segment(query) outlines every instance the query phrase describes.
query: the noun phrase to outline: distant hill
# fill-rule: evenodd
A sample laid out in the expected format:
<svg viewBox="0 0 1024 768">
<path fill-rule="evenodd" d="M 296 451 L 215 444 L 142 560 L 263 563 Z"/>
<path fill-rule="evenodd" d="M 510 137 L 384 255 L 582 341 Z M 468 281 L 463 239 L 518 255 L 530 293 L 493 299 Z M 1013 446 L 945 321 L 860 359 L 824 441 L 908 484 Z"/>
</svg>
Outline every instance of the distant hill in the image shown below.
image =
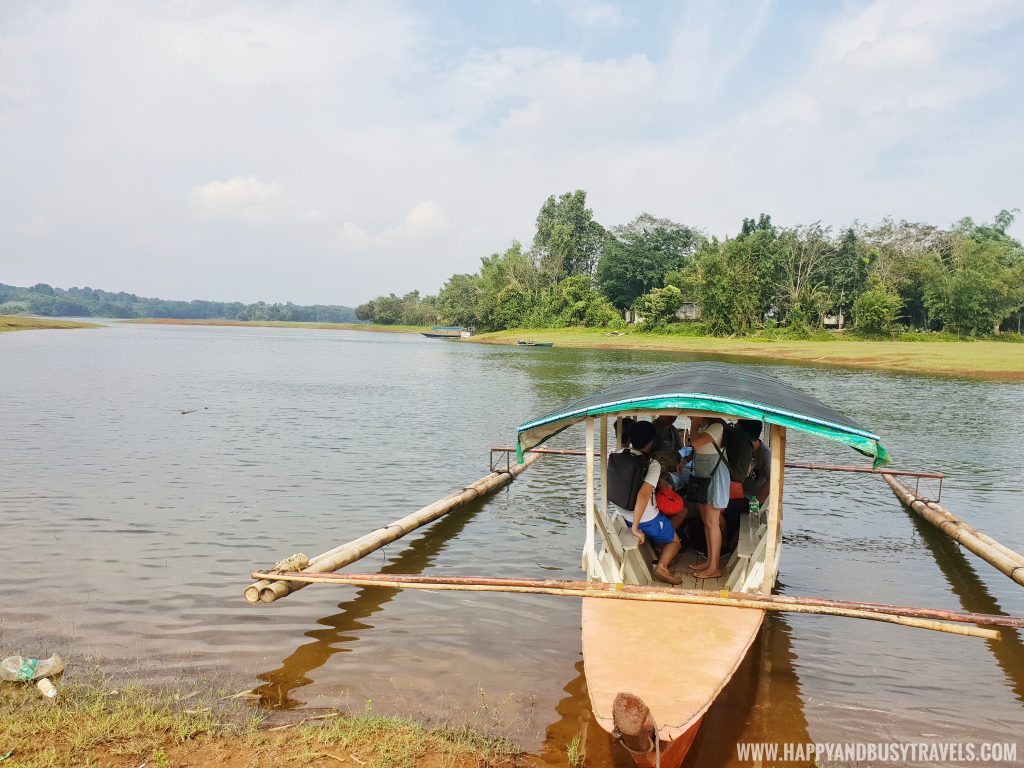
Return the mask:
<svg viewBox="0 0 1024 768">
<path fill-rule="evenodd" d="M 205 300 L 176 301 L 142 297 L 124 292 L 114 293 L 88 287 L 63 289 L 40 283 L 29 287 L 18 287 L 0 283 L 0 315 L 26 313 L 45 316 L 135 318 L 145 317 L 187 319 L 267 320 L 302 322 L 358 322 L 353 308 L 337 305 L 322 305 L 302 306 L 289 303 L 279 304 L 203 301 Z"/>
</svg>

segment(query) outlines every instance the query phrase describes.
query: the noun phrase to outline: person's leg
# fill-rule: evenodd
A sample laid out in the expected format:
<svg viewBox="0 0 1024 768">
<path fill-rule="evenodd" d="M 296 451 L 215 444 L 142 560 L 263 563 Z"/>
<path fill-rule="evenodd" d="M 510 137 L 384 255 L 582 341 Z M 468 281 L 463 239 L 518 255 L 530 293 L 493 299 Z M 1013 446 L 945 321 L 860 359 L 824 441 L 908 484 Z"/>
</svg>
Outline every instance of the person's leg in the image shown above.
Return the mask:
<svg viewBox="0 0 1024 768">
<path fill-rule="evenodd" d="M 673 575 L 668 566 L 678 553 L 681 547 L 680 539 L 674 530 L 669 519 L 661 513 L 649 523 L 641 524 L 641 529 L 650 536 L 652 542 L 660 545 L 661 549 L 658 560 L 653 571 L 653 575 L 656 580 L 673 585 L 681 584 L 681 580 Z"/>
<path fill-rule="evenodd" d="M 666 572 L 670 572 L 668 567 L 679 552 L 681 548 L 681 542 L 677 534 L 671 542 L 663 547 L 656 567 L 663 568 Z"/>
<path fill-rule="evenodd" d="M 708 531 L 708 523 L 710 507 L 706 504 L 697 504 L 698 508 L 705 533 L 705 549 L 710 547 L 711 538 Z M 706 569 L 709 563 L 705 562 L 692 563 L 688 566 L 691 572 L 695 573 Z"/>
<path fill-rule="evenodd" d="M 722 542 L 721 509 L 707 506 L 707 514 L 704 520 L 708 546 L 708 561 L 704 569 L 697 571 L 694 575 L 698 578 L 716 578 L 721 575 L 720 558 Z"/>
</svg>

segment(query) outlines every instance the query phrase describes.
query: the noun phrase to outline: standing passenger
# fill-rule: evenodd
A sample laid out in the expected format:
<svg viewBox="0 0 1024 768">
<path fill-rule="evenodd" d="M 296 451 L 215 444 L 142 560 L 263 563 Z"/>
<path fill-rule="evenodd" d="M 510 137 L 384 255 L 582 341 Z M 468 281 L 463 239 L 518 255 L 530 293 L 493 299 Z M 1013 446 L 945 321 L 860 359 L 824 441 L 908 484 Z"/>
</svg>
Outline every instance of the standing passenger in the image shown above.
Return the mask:
<svg viewBox="0 0 1024 768">
<path fill-rule="evenodd" d="M 706 501 L 697 505 L 704 527 L 707 544 L 708 562 L 704 564 L 693 564 L 689 567 L 697 579 L 717 578 L 721 576 L 720 561 L 723 537 L 722 526 L 722 513 L 729 501 L 729 473 L 722 448 L 724 427 L 721 421 L 700 417 L 691 417 L 691 443 L 694 449 L 693 477 L 709 478 Z"/>
</svg>

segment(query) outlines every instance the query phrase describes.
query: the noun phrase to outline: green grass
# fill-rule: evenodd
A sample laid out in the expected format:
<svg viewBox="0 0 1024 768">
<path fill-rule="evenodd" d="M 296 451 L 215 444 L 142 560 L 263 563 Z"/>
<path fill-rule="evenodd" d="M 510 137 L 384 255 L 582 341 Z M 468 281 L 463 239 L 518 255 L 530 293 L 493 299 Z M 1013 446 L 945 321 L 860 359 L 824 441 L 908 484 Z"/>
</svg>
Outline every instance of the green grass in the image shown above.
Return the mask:
<svg viewBox="0 0 1024 768">
<path fill-rule="evenodd" d="M 230 756 L 229 768 L 270 765 L 307 766 L 327 758 L 357 768 L 410 768 L 421 765 L 443 768 L 468 768 L 482 765 L 505 766 L 522 765 L 521 751 L 507 740 L 489 738 L 472 729 L 447 726 L 431 728 L 406 718 L 375 714 L 370 707 L 352 716 L 329 712 L 304 722 L 302 710 L 287 714 L 292 720 L 283 726 L 265 727 L 263 712 L 236 700 L 227 700 L 206 686 L 201 694 L 178 697 L 171 692 L 132 685 L 116 687 L 102 680 L 89 683 L 57 684 L 60 692 L 55 702 L 44 699 L 31 684 L 0 683 L 0 756 L 14 750 L 2 768 L 47 768 L 104 765 L 133 768 L 144 762 L 158 766 L 221 764 Z"/>
<path fill-rule="evenodd" d="M 482 334 L 472 337 L 469 341 L 498 344 L 514 344 L 517 339 L 528 337 L 538 341 L 553 341 L 557 347 L 645 350 L 703 354 L 737 360 L 748 358 L 824 366 L 831 366 L 1014 381 L 1024 381 L 1024 354 L 1017 344 L 1008 342 L 1013 334 L 1005 334 L 998 340 L 916 340 L 911 341 L 862 339 L 846 333 L 828 333 L 827 337 L 805 340 L 770 337 L 719 337 L 640 332 L 634 329 L 612 332 L 604 329 L 569 328 L 565 329 L 518 329 Z"/>
<path fill-rule="evenodd" d="M 7 315 L 0 315 L 0 333 L 27 330 L 52 329 L 95 328 L 102 327 L 94 323 L 65 321 L 33 316 Z"/>
<path fill-rule="evenodd" d="M 821 366 L 829 366 L 1024 382 L 1024 355 L 1016 342 L 1024 340 L 1018 333 L 979 340 L 959 339 L 948 334 L 904 331 L 894 339 L 865 339 L 848 332 L 813 331 L 810 339 L 793 338 L 786 329 L 766 329 L 748 337 L 717 337 L 704 335 L 705 328 L 699 323 L 674 324 L 659 332 L 644 332 L 634 327 L 617 330 L 597 328 L 523 328 L 475 335 L 461 343 L 515 344 L 516 340 L 552 341 L 559 347 L 664 351 L 699 354 L 734 360 L 753 359 Z M 166 324 L 263 326 L 417 333 L 428 329 L 424 327 L 351 324 L 156 319 L 124 321 Z"/>
</svg>

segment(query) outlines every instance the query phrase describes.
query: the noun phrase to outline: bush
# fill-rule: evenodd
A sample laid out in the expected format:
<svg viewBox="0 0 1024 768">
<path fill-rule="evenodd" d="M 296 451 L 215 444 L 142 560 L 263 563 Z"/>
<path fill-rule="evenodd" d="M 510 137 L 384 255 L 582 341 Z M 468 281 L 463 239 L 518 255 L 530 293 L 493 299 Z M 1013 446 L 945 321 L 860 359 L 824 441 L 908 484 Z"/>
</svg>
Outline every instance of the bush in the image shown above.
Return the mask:
<svg viewBox="0 0 1024 768">
<path fill-rule="evenodd" d="M 659 332 L 669 335 L 685 337 L 700 337 L 710 335 L 709 329 L 703 322 L 686 321 L 671 323 L 660 328 Z"/>
<path fill-rule="evenodd" d="M 901 298 L 881 287 L 877 287 L 861 294 L 853 304 L 853 313 L 856 333 L 867 336 L 879 336 L 891 334 L 895 323 L 902 309 L 903 304 Z"/>
<path fill-rule="evenodd" d="M 674 320 L 676 312 L 683 303 L 682 293 L 677 287 L 670 285 L 663 288 L 655 288 L 637 299 L 634 305 L 635 311 L 643 317 L 642 328 L 648 330 L 662 328 Z"/>
</svg>

